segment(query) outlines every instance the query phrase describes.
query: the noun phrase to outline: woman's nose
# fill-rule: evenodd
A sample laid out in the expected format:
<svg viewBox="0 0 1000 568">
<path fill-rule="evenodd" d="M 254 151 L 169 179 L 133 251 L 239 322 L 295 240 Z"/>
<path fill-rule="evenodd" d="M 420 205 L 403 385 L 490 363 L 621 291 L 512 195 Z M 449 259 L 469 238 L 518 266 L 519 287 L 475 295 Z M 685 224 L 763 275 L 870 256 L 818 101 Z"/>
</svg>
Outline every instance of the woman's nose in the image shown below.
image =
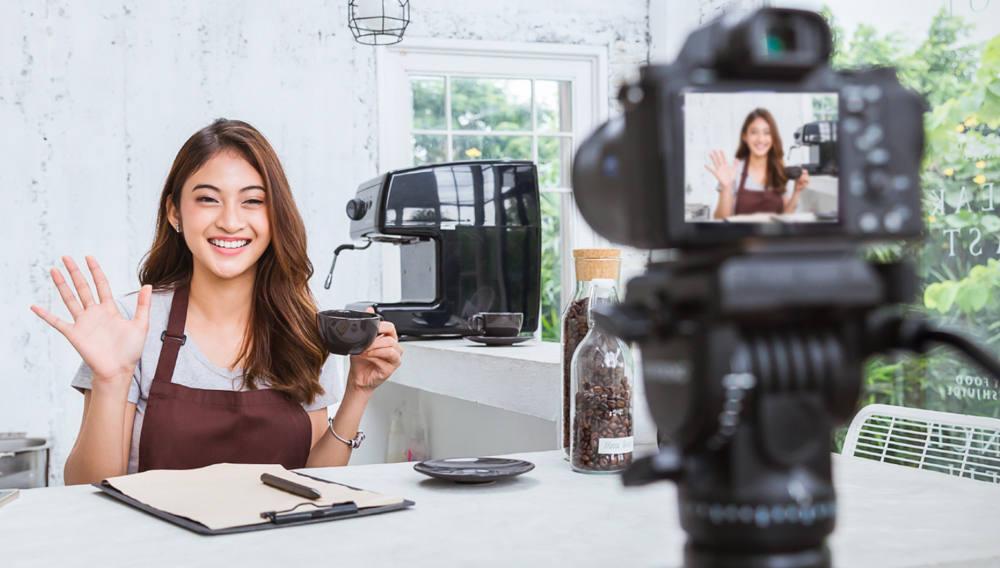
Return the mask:
<svg viewBox="0 0 1000 568">
<path fill-rule="evenodd" d="M 239 209 L 239 204 L 229 205 L 224 206 L 217 222 L 218 227 L 228 232 L 235 232 L 242 228 L 245 224 L 244 220 Z"/>
</svg>

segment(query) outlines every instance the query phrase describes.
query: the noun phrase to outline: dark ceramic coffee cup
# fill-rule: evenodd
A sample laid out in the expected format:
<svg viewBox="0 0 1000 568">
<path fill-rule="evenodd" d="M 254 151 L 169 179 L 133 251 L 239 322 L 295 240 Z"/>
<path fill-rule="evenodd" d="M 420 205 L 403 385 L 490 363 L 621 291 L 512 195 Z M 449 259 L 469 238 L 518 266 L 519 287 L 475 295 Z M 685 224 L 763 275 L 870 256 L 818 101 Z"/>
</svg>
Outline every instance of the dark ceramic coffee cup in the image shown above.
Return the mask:
<svg viewBox="0 0 1000 568">
<path fill-rule="evenodd" d="M 483 312 L 469 317 L 469 325 L 472 330 L 482 335 L 493 337 L 510 337 L 518 335 L 522 326 L 523 314 L 515 312 Z"/>
<path fill-rule="evenodd" d="M 339 355 L 358 355 L 365 351 L 374 341 L 378 334 L 381 316 L 373 313 L 350 310 L 325 310 L 317 313 L 317 321 L 322 342 L 331 353 Z"/>
</svg>

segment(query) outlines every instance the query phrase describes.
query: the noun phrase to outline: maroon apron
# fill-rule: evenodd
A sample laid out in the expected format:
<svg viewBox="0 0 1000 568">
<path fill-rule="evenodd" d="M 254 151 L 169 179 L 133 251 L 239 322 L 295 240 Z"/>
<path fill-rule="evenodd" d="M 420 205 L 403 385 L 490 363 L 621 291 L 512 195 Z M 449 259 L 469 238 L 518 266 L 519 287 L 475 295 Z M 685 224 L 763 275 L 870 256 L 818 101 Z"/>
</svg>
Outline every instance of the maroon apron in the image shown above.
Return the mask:
<svg viewBox="0 0 1000 568">
<path fill-rule="evenodd" d="M 761 191 L 753 191 L 745 189 L 744 185 L 748 174 L 748 164 L 749 160 L 745 160 L 736 197 L 735 208 L 735 214 L 739 215 L 759 213 L 771 213 L 780 214 L 784 213 L 784 202 L 781 196 L 767 188 Z"/>
<path fill-rule="evenodd" d="M 191 388 L 171 382 L 179 350 L 187 342 L 184 333 L 190 286 L 185 284 L 176 289 L 171 306 L 167 328 L 161 337 L 162 345 L 157 367 L 149 392 L 140 434 L 138 471 L 157 469 L 192 469 L 220 463 L 282 464 L 286 469 L 304 468 L 311 449 L 312 428 L 308 414 L 300 404 L 291 401 L 278 391 L 266 389 L 239 392 Z"/>
</svg>

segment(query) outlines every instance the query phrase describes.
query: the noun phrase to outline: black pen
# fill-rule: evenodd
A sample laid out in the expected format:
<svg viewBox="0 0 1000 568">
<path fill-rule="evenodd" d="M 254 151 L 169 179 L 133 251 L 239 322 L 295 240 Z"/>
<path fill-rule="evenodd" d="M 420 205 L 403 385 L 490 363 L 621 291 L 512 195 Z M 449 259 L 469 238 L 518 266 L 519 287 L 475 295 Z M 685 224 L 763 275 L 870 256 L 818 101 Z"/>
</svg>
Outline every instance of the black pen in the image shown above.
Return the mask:
<svg viewBox="0 0 1000 568">
<path fill-rule="evenodd" d="M 265 484 L 290 493 L 306 498 L 315 500 L 322 497 L 321 492 L 313 488 L 303 485 L 266 473 L 263 473 L 260 479 Z"/>
</svg>

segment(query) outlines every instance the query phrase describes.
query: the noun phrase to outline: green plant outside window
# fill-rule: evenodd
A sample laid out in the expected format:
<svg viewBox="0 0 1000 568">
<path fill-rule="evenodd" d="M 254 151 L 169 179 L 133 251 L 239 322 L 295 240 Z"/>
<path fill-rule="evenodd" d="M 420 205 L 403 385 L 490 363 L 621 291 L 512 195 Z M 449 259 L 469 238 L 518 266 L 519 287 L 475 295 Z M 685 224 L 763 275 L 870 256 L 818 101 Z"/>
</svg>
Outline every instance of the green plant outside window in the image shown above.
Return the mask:
<svg viewBox="0 0 1000 568">
<path fill-rule="evenodd" d="M 910 309 L 914 313 L 968 329 L 1000 355 L 1000 187 L 994 188 L 1000 174 L 1000 35 L 981 45 L 963 45 L 972 26 L 942 9 L 934 19 L 924 40 L 911 49 L 899 32 L 880 37 L 872 26 L 859 25 L 850 38 L 838 27 L 827 7 L 824 14 L 831 23 L 835 41 L 834 66 L 840 68 L 893 65 L 902 84 L 922 94 L 931 108 L 925 115 L 925 156 L 922 183 L 926 236 L 924 244 L 872 247 L 867 253 L 880 261 L 907 257 L 916 263 L 922 286 Z M 876 358 L 867 362 L 861 405 L 880 403 L 991 417 L 1000 417 L 1000 385 L 954 351 L 940 348 L 924 357 Z M 838 452 L 844 436 L 841 431 L 833 443 Z"/>
<path fill-rule="evenodd" d="M 569 165 L 572 157 L 573 139 L 570 105 L 571 84 L 565 81 L 448 76 L 413 76 L 409 77 L 413 128 L 410 137 L 414 165 L 460 160 L 489 159 L 527 159 L 536 161 L 542 194 L 540 203 L 542 216 L 541 318 L 542 340 L 559 342 L 559 319 L 562 307 L 562 261 L 561 257 L 563 193 L 546 191 L 569 186 Z"/>
</svg>

